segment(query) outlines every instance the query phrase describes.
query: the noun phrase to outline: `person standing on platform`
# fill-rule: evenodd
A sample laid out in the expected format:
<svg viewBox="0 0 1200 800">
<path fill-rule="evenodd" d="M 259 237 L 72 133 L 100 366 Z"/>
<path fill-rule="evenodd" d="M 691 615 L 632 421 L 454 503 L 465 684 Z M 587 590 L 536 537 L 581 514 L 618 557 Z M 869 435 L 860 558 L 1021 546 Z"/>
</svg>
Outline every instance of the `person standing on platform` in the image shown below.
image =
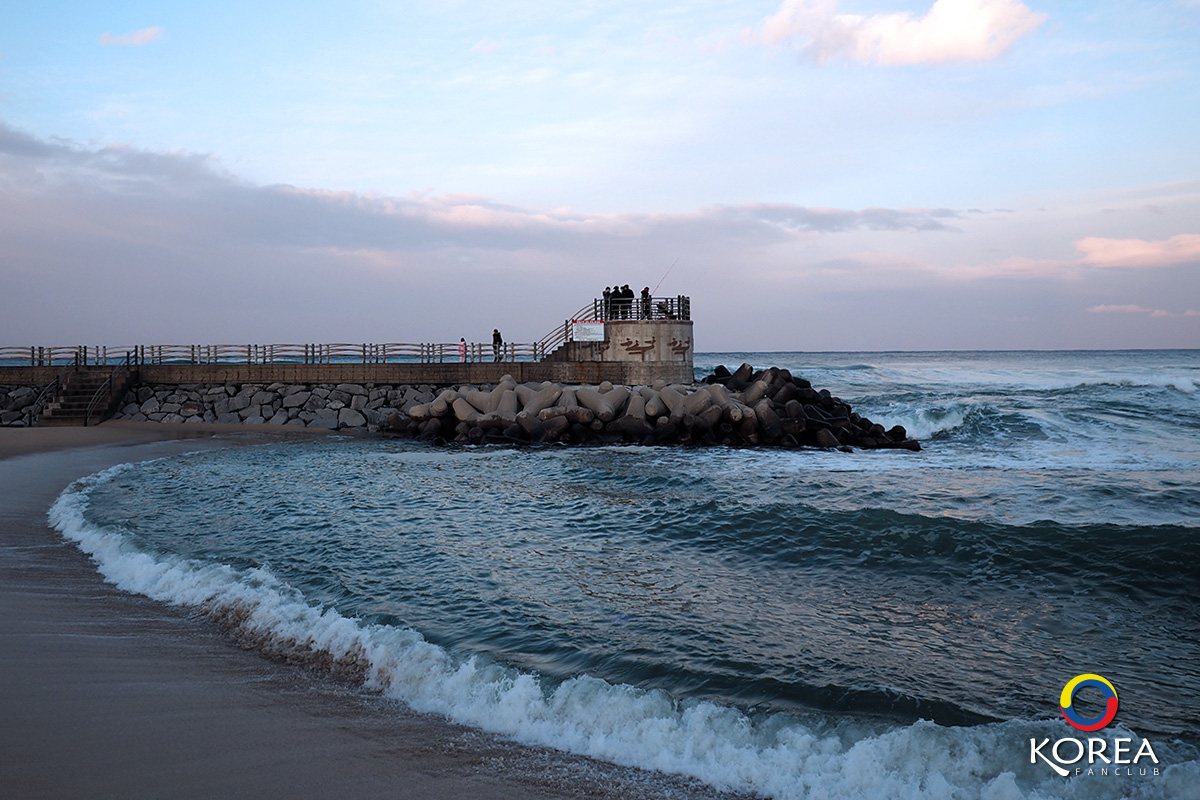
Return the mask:
<svg viewBox="0 0 1200 800">
<path fill-rule="evenodd" d="M 501 361 L 501 352 L 503 344 L 502 337 L 498 329 L 494 329 L 493 334 L 493 345 L 494 361 L 497 362 Z"/>
<path fill-rule="evenodd" d="M 464 338 L 460 338 L 460 341 L 458 347 L 459 355 L 459 359 L 460 363 L 465 363 L 466 357 L 467 346 Z"/>
<path fill-rule="evenodd" d="M 606 320 L 611 318 L 612 291 L 606 286 L 603 292 L 603 301 L 601 318 Z"/>
<path fill-rule="evenodd" d="M 651 296 L 649 286 L 643 288 L 640 295 L 641 303 L 641 318 L 648 321 L 651 317 Z"/>
</svg>

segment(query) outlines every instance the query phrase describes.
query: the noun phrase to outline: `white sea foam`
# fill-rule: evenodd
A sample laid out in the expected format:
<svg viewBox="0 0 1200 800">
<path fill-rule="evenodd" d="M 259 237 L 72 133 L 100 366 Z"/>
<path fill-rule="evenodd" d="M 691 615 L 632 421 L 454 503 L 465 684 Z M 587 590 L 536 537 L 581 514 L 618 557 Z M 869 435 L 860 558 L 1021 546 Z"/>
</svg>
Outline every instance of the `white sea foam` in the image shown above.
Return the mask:
<svg viewBox="0 0 1200 800">
<path fill-rule="evenodd" d="M 953 430 L 963 425 L 973 408 L 970 404 L 955 402 L 947 404 L 921 407 L 901 406 L 883 409 L 873 418 L 887 429 L 898 424 L 905 428 L 909 437 L 919 440 L 928 440 L 939 434 Z"/>
<path fill-rule="evenodd" d="M 754 720 L 738 710 L 708 702 L 678 703 L 666 694 L 581 676 L 552 687 L 537 676 L 474 658 L 460 659 L 410 629 L 365 624 L 311 604 L 265 569 L 246 569 L 142 551 L 121 530 L 95 525 L 86 519 L 89 491 L 121 472 L 125 464 L 74 483 L 59 498 L 49 512 L 51 524 L 95 559 L 102 574 L 122 589 L 162 601 L 198 608 L 230 625 L 235 636 L 251 640 L 266 650 L 352 672 L 370 686 L 415 708 L 531 744 L 540 744 L 617 763 L 691 776 L 721 788 L 780 798 L 984 798 L 991 800 L 1054 798 L 1182 797 L 1200 781 L 1200 765 L 1194 760 L 1165 767 L 1162 776 L 1061 780 L 1042 764 L 1029 764 L 1028 737 L 1062 735 L 1061 723 L 1013 722 L 953 729 L 926 722 L 856 733 L 819 729 L 784 714 Z"/>
</svg>

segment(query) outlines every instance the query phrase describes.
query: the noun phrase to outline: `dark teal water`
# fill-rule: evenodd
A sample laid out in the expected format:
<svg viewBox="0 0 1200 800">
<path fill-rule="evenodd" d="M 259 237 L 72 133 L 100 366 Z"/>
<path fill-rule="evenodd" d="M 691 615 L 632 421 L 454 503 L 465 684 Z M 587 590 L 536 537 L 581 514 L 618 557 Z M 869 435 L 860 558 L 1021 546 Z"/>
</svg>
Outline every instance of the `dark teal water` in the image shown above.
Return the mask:
<svg viewBox="0 0 1200 800">
<path fill-rule="evenodd" d="M 857 782 L 866 761 L 899 760 L 885 793 L 900 797 L 916 773 L 923 791 L 942 795 L 1161 796 L 1166 788 L 1195 786 L 1200 725 L 1200 441 L 1199 353 L 1175 352 L 1097 354 L 733 354 L 698 358 L 699 363 L 782 365 L 839 395 L 877 422 L 906 425 L 926 446 L 922 453 L 643 448 L 433 449 L 407 442 L 344 440 L 206 452 L 114 470 L 75 494 L 79 527 L 129 587 L 175 602 L 255 610 L 250 627 L 263 642 L 327 651 L 363 665 L 365 679 L 414 704 L 513 735 L 628 763 L 687 772 L 718 784 L 780 796 L 873 796 Z M 1066 785 L 1028 756 L 1028 737 L 1075 735 L 1059 717 L 1058 695 L 1066 681 L 1081 673 L 1103 674 L 1120 692 L 1119 731 L 1154 740 L 1169 774 Z M 929 748 L 972 752 L 970 770 L 928 761 Z"/>
</svg>

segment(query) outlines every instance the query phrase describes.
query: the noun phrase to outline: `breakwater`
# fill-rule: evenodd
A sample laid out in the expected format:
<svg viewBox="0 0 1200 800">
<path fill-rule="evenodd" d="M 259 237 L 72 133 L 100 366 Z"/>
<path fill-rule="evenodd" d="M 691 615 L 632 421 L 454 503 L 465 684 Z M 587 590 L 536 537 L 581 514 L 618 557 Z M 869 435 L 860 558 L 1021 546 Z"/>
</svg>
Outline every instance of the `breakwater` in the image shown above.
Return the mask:
<svg viewBox="0 0 1200 800">
<path fill-rule="evenodd" d="M 520 381 L 506 373 L 494 383 L 452 384 L 263 382 L 155 383 L 142 382 L 125 391 L 114 416 L 135 421 L 252 424 L 373 431 L 436 442 L 483 443 L 713 444 L 753 446 L 920 449 L 900 425 L 889 429 L 855 413 L 847 403 L 783 369 L 757 370 L 745 363 L 735 371 L 720 367 L 700 384 L 669 383 L 661 379 L 646 385 L 618 385 L 606 380 L 593 384 Z M 23 424 L 18 406 L 31 402 L 35 387 L 12 387 L 0 404 L 12 403 L 7 424 Z"/>
<path fill-rule="evenodd" d="M 888 429 L 859 415 L 827 390 L 815 390 L 807 380 L 795 377 L 786 369 L 757 370 L 745 363 L 733 373 L 721 366 L 700 385 L 668 384 L 661 380 L 646 386 L 615 386 L 607 382 L 594 386 L 566 386 L 547 382 L 535 387 L 507 378 L 492 387 L 445 389 L 428 402 L 415 404 L 386 421 L 386 431 L 436 442 L 566 442 L 571 443 L 702 444 L 879 449 L 886 448 L 921 449 L 901 425 Z"/>
</svg>

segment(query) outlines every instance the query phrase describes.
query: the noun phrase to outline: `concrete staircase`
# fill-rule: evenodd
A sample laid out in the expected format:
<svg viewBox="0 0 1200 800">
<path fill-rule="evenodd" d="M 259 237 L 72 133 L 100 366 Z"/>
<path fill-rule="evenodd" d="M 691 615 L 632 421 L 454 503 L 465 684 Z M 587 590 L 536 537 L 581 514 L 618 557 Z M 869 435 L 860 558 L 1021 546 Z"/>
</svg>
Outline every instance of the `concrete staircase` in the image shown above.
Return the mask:
<svg viewBox="0 0 1200 800">
<path fill-rule="evenodd" d="M 113 407 L 121 398 L 132 375 L 129 370 L 119 371 L 116 375 L 111 393 L 105 391 L 92 413 L 91 420 L 87 419 L 87 410 L 97 393 L 114 373 L 110 367 L 80 368 L 68 374 L 64 380 L 59 396 L 45 408 L 38 419 L 37 425 L 48 426 L 80 426 L 99 423 L 110 415 Z"/>
</svg>

